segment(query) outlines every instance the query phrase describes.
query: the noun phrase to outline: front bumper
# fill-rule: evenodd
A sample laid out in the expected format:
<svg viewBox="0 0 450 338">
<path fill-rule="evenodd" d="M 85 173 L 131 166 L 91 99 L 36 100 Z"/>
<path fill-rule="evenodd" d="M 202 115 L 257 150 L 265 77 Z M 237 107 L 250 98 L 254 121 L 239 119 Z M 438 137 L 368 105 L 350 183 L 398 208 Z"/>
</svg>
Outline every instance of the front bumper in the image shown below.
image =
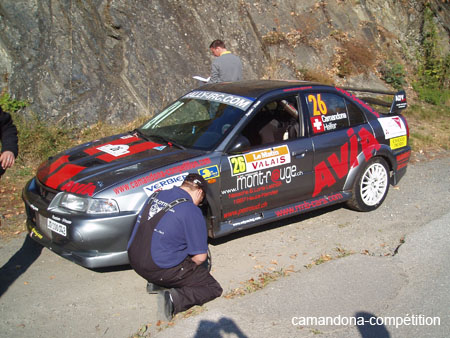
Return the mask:
<svg viewBox="0 0 450 338">
<path fill-rule="evenodd" d="M 99 216 L 66 212 L 62 210 L 48 210 L 49 201 L 43 197 L 35 179 L 31 179 L 25 187 L 22 194 L 27 215 L 27 227 L 32 239 L 63 257 L 87 268 L 98 268 L 128 264 L 127 244 L 137 217 L 137 213 L 128 212 L 111 215 L 103 215 Z M 56 231 L 54 225 L 57 225 Z"/>
</svg>

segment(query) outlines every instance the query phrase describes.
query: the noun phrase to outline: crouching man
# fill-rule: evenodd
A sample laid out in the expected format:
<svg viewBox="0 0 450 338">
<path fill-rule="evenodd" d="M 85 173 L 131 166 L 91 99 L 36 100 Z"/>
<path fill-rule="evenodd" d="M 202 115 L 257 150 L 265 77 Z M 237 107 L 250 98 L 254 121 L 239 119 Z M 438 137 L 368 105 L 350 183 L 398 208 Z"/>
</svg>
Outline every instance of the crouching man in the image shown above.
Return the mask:
<svg viewBox="0 0 450 338">
<path fill-rule="evenodd" d="M 181 186 L 155 193 L 146 201 L 134 227 L 128 246 L 128 253 L 130 264 L 137 273 L 151 283 L 169 289 L 164 292 L 163 319 L 170 320 L 176 313 L 184 311 L 195 305 L 201 305 L 220 296 L 222 292 L 221 286 L 210 274 L 204 263 L 207 258 L 208 249 L 206 224 L 201 211 L 198 206 L 206 195 L 207 182 L 199 174 L 188 174 Z"/>
</svg>

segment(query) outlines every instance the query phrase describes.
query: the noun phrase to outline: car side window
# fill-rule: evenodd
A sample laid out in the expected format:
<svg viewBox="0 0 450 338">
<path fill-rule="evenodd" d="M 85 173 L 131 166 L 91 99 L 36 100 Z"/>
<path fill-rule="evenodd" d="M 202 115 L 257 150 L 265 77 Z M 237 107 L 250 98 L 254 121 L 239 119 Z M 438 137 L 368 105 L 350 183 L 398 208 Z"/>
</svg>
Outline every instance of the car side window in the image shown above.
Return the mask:
<svg viewBox="0 0 450 338">
<path fill-rule="evenodd" d="M 299 113 L 297 96 L 291 96 L 278 99 L 265 103 L 259 111 L 246 126 L 242 132 L 242 136 L 246 137 L 250 142 L 251 147 L 256 146 L 284 141 L 297 138 L 303 135 L 303 126 L 299 117 Z"/>
<path fill-rule="evenodd" d="M 347 128 L 349 125 L 349 120 L 345 100 L 343 97 L 330 93 L 308 93 L 305 97 L 313 132 L 315 134 L 322 133 Z"/>
<path fill-rule="evenodd" d="M 352 126 L 365 123 L 366 121 L 365 117 L 362 111 L 353 103 L 347 100 L 345 100 L 346 102 L 347 108 L 350 124 Z"/>
</svg>

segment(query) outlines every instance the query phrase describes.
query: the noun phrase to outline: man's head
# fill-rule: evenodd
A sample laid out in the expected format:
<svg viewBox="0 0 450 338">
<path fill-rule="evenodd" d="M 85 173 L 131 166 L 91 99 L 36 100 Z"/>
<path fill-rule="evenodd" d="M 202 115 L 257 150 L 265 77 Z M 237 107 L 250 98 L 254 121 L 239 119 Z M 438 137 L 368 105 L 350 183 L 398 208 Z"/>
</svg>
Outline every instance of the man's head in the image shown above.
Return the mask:
<svg viewBox="0 0 450 338">
<path fill-rule="evenodd" d="M 182 184 L 181 187 L 188 192 L 191 196 L 195 205 L 199 205 L 205 196 L 207 188 L 207 183 L 204 178 L 200 175 L 195 173 L 191 173 L 187 175 Z"/>
<path fill-rule="evenodd" d="M 217 39 L 218 40 L 215 40 L 211 43 L 209 48 L 210 48 L 212 54 L 217 57 L 221 55 L 224 51 L 226 51 L 225 43 L 221 40 Z"/>
</svg>

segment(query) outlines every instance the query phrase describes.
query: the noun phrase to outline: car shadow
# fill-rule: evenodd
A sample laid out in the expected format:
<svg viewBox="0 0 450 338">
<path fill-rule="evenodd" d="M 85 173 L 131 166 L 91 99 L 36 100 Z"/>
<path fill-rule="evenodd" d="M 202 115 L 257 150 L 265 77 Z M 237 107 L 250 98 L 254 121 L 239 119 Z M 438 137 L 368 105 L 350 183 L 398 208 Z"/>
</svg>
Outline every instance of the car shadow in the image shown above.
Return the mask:
<svg viewBox="0 0 450 338">
<path fill-rule="evenodd" d="M 22 246 L 0 269 L 0 298 L 8 289 L 22 274 L 26 272 L 29 267 L 35 262 L 40 255 L 42 251 L 43 247 L 28 236 L 26 236 L 24 242 Z"/>
<path fill-rule="evenodd" d="M 323 215 L 324 214 L 341 209 L 342 208 L 348 208 L 343 204 L 337 204 L 329 206 L 298 215 L 291 216 L 280 220 L 238 231 L 219 238 L 209 239 L 209 244 L 214 246 L 224 244 L 229 241 L 248 236 L 262 232 L 281 227 L 291 224 L 300 222 Z"/>
</svg>

